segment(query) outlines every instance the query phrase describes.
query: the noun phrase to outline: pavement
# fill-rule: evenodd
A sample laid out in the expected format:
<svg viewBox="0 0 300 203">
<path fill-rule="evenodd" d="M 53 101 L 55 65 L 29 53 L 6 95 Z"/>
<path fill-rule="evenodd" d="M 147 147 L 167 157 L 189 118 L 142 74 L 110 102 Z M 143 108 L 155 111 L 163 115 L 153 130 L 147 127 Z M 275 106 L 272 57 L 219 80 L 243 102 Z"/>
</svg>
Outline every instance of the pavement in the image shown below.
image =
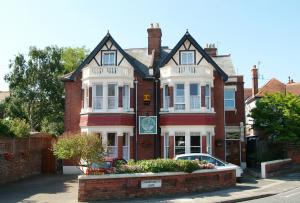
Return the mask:
<svg viewBox="0 0 300 203">
<path fill-rule="evenodd" d="M 104 201 L 107 202 L 128 202 L 132 203 L 147 202 L 151 203 L 154 202 L 179 203 L 201 202 L 205 203 L 216 202 L 239 202 L 243 201 L 254 202 L 299 202 L 300 196 L 300 171 L 298 172 L 270 179 L 257 179 L 250 177 L 245 177 L 234 187 L 227 189 L 202 193 L 192 193 L 184 195 L 177 195 L 165 197 L 158 197 L 146 199 L 136 199 L 112 201 Z M 0 202 L 7 203 L 23 202 L 24 203 L 72 203 L 77 202 L 77 197 L 78 185 L 77 176 L 65 175 L 40 175 L 4 185 L 0 185 Z"/>
</svg>

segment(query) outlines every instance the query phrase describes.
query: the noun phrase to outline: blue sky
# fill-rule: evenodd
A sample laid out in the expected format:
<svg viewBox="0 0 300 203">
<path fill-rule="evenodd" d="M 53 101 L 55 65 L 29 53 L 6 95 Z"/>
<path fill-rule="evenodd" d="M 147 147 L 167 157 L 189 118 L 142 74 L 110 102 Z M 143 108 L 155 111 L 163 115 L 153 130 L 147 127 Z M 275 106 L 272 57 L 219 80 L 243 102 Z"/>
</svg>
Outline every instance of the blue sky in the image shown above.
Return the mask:
<svg viewBox="0 0 300 203">
<path fill-rule="evenodd" d="M 239 0 L 225 1 L 221 0 L 199 1 L 186 0 L 182 1 L 152 0 L 113 0 L 99 1 L 77 0 L 21 1 L 8 0 L 0 2 L 0 90 L 5 90 L 9 88 L 2 77 L 9 72 L 8 63 L 18 53 L 27 53 L 29 46 L 36 46 L 40 48 L 51 45 L 79 47 L 84 46 L 91 50 L 95 47 L 109 30 L 115 39 L 123 48 L 140 47 L 147 47 L 147 28 L 151 22 L 159 23 L 163 33 L 162 44 L 172 47 L 178 42 L 187 29 L 203 48 L 206 43 L 218 43 L 219 54 L 231 54 L 238 73 L 244 75 L 246 88 L 251 86 L 250 68 L 261 60 L 260 72 L 264 79 L 259 81 L 261 86 L 270 78 L 275 77 L 286 83 L 289 76 L 300 83 L 300 66 L 296 60 L 299 56 L 300 34 L 300 1 L 262 0 L 243 1 Z"/>
</svg>

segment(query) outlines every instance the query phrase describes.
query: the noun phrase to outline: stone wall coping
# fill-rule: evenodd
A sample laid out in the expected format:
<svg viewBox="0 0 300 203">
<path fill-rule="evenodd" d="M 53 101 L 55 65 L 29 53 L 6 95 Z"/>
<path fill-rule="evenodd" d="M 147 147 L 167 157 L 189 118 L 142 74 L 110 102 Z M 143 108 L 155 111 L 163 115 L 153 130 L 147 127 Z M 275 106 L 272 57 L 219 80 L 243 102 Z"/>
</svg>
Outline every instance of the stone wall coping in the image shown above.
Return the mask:
<svg viewBox="0 0 300 203">
<path fill-rule="evenodd" d="M 263 165 L 266 165 L 278 163 L 289 161 L 293 160 L 290 158 L 286 158 L 288 159 L 284 159 L 269 161 L 260 163 Z"/>
<path fill-rule="evenodd" d="M 107 179 L 126 178 L 145 177 L 151 177 L 168 176 L 185 175 L 191 173 L 181 172 L 168 172 L 154 173 L 150 172 L 148 173 L 143 173 L 125 174 L 114 174 L 96 175 L 80 175 L 78 176 L 78 180 L 100 179 Z M 225 171 L 235 170 L 236 167 L 234 166 L 224 166 L 226 167 L 211 169 L 203 169 L 192 172 L 192 174 L 199 173 L 209 173 Z"/>
</svg>

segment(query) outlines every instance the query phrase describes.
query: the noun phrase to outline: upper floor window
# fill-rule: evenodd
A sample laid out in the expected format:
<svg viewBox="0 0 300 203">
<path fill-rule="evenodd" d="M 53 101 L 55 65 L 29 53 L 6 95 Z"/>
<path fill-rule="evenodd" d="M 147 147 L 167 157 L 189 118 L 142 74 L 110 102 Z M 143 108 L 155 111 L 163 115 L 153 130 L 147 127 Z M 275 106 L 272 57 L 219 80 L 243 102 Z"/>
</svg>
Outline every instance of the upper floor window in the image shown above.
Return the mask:
<svg viewBox="0 0 300 203">
<path fill-rule="evenodd" d="M 130 90 L 129 85 L 124 85 L 123 88 L 123 99 L 122 97 L 123 109 L 125 110 L 129 110 L 130 108 Z"/>
<path fill-rule="evenodd" d="M 166 112 L 168 110 L 169 106 L 169 89 L 168 85 L 164 85 L 163 88 L 163 108 Z"/>
<path fill-rule="evenodd" d="M 92 102 L 93 109 L 98 110 L 103 109 L 103 85 L 101 84 L 95 84 L 97 85 L 93 85 L 93 90 L 92 88 L 93 94 L 93 104 Z"/>
<path fill-rule="evenodd" d="M 180 54 L 180 64 L 183 65 L 191 65 L 195 64 L 195 52 L 193 51 L 181 51 Z"/>
<path fill-rule="evenodd" d="M 105 66 L 109 66 L 116 65 L 116 52 L 114 51 L 106 51 L 102 52 L 102 65 Z"/>
<path fill-rule="evenodd" d="M 190 84 L 190 108 L 193 109 L 200 109 L 200 97 L 199 84 L 195 83 L 191 83 L 193 84 Z"/>
<path fill-rule="evenodd" d="M 184 110 L 185 108 L 185 95 L 184 84 L 176 84 L 175 89 L 175 100 L 174 104 L 175 110 Z"/>
<path fill-rule="evenodd" d="M 205 87 L 205 105 L 206 109 L 210 109 L 211 107 L 211 90 L 210 85 L 207 84 Z"/>
<path fill-rule="evenodd" d="M 117 85 L 115 84 L 108 84 L 108 109 L 117 109 L 118 104 L 117 91 Z"/>
<path fill-rule="evenodd" d="M 235 89 L 231 88 L 233 89 L 224 89 L 224 104 L 225 110 L 234 110 L 235 108 Z"/>
</svg>

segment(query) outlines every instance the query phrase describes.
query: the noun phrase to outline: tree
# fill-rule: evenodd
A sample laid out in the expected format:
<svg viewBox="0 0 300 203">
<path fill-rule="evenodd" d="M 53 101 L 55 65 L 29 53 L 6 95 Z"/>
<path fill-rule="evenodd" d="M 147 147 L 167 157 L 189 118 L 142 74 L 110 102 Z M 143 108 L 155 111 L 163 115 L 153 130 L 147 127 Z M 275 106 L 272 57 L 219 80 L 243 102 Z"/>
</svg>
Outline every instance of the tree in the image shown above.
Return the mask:
<svg viewBox="0 0 300 203">
<path fill-rule="evenodd" d="M 67 48 L 63 48 L 62 55 L 62 61 L 64 66 L 65 72 L 66 73 L 72 72 L 75 68 L 79 66 L 81 62 L 85 59 L 88 51 L 85 47 L 76 48 L 66 47 Z"/>
<path fill-rule="evenodd" d="M 102 139 L 98 139 L 100 138 L 95 134 L 82 134 L 78 133 L 76 134 L 67 136 L 59 138 L 58 142 L 57 143 L 53 145 L 53 152 L 56 157 L 60 159 L 74 159 L 79 158 L 83 160 L 87 163 L 87 166 L 91 166 L 92 163 L 98 163 L 102 161 L 103 161 L 105 153 L 105 149 L 102 143 Z"/>
<path fill-rule="evenodd" d="M 253 128 L 263 131 L 267 135 L 275 141 L 282 142 L 294 142 L 300 141 L 300 99 L 298 96 L 291 94 L 283 94 L 278 93 L 274 94 L 270 94 L 265 96 L 256 102 L 256 108 L 252 109 L 249 116 L 253 118 L 254 123 Z"/>
<path fill-rule="evenodd" d="M 11 72 L 5 76 L 6 83 L 8 81 L 10 92 L 10 97 L 5 101 L 4 108 L 4 117 L 17 118 L 25 119 L 30 125 L 31 130 L 42 131 L 57 135 L 61 134 L 63 131 L 64 107 L 64 88 L 60 78 L 63 74 L 69 71 L 74 70 L 83 59 L 87 51 L 83 48 L 59 48 L 54 46 L 43 49 L 38 49 L 35 47 L 30 47 L 28 57 L 26 57 L 22 54 L 18 54 L 10 63 Z"/>
</svg>

